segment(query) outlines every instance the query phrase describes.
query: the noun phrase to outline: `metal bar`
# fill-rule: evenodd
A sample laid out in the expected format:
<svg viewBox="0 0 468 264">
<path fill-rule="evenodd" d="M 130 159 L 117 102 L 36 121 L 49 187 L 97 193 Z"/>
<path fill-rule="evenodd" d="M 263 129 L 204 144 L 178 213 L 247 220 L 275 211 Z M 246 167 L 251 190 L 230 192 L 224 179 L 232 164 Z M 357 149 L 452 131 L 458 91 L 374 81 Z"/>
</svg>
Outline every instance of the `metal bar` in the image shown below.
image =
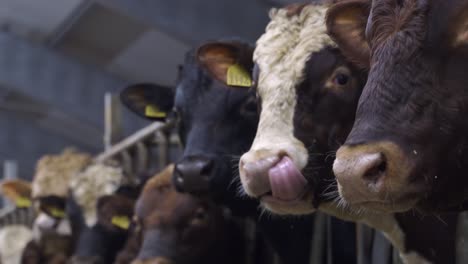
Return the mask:
<svg viewBox="0 0 468 264">
<path fill-rule="evenodd" d="M 112 145 L 116 142 L 121 139 L 122 131 L 121 120 L 120 103 L 118 97 L 114 94 L 108 92 L 105 94 L 104 99 L 104 149 L 106 150 L 110 149 Z"/>
<path fill-rule="evenodd" d="M 327 246 L 326 250 L 327 258 L 327 264 L 333 264 L 333 253 L 334 253 L 332 249 L 333 247 L 333 238 L 332 221 L 331 216 L 327 215 L 326 218 L 326 233 L 327 231 L 326 238 L 327 236 L 326 242 Z"/>
<path fill-rule="evenodd" d="M 372 245 L 374 230 L 367 226 L 360 223 L 356 225 L 357 247 L 357 264 L 372 264 L 371 259 Z"/>
<path fill-rule="evenodd" d="M 163 132 L 159 132 L 161 133 L 157 133 L 157 138 L 156 140 L 158 144 L 158 151 L 159 151 L 158 155 L 159 167 L 163 168 L 168 164 L 169 160 L 169 142 L 167 134 Z"/>
<path fill-rule="evenodd" d="M 310 263 L 313 264 L 322 263 L 324 250 L 324 243 L 326 239 L 326 215 L 320 212 L 316 212 L 315 214 L 315 218 L 313 230 L 313 234 L 311 246 L 311 252 Z"/>
<path fill-rule="evenodd" d="M 3 179 L 6 180 L 10 180 L 17 179 L 18 177 L 18 165 L 16 161 L 12 160 L 5 160 L 3 164 Z M 5 198 L 3 198 L 3 207 L 9 207 L 7 208 L 13 207 L 13 203 L 7 199 Z"/>
<path fill-rule="evenodd" d="M 11 160 L 7 160 L 5 161 L 4 162 L 4 179 L 7 180 L 17 179 L 18 177 L 18 166 L 17 161 Z"/>
<path fill-rule="evenodd" d="M 103 162 L 108 159 L 115 156 L 121 152 L 125 151 L 133 146 L 137 143 L 141 141 L 145 140 L 153 136 L 158 131 L 164 130 L 169 128 L 173 126 L 173 122 L 167 123 L 156 122 L 138 131 L 120 142 L 116 144 L 108 150 L 102 153 L 95 158 L 95 162 Z"/>
</svg>

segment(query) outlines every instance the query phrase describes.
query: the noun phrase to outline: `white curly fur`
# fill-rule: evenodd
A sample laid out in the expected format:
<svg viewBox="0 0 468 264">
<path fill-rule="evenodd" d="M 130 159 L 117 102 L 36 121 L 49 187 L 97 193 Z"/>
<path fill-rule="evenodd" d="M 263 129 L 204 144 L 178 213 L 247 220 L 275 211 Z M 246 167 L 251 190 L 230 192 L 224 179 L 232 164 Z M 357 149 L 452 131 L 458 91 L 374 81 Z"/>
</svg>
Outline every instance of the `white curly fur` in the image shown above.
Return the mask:
<svg viewBox="0 0 468 264">
<path fill-rule="evenodd" d="M 83 211 L 85 222 L 90 227 L 97 223 L 97 202 L 100 197 L 113 194 L 122 184 L 124 180 L 123 170 L 121 168 L 102 164 L 92 164 L 83 171 L 76 175 L 71 182 L 70 189 L 77 203 Z"/>
<path fill-rule="evenodd" d="M 262 111 L 256 137 L 250 151 L 265 149 L 271 149 L 271 142 L 276 142 L 275 148 L 287 151 L 300 170 L 305 167 L 308 157 L 307 152 L 303 144 L 293 136 L 293 119 L 296 102 L 296 94 L 295 87 L 304 79 L 306 62 L 314 51 L 318 51 L 327 46 L 335 46 L 335 44 L 327 34 L 325 24 L 325 15 L 328 5 L 308 5 L 297 15 L 290 16 L 287 9 L 271 9 L 270 14 L 271 21 L 267 26 L 266 31 L 258 40 L 254 55 L 254 60 L 259 67 L 260 71 L 258 83 L 258 91 L 262 99 Z"/>
</svg>

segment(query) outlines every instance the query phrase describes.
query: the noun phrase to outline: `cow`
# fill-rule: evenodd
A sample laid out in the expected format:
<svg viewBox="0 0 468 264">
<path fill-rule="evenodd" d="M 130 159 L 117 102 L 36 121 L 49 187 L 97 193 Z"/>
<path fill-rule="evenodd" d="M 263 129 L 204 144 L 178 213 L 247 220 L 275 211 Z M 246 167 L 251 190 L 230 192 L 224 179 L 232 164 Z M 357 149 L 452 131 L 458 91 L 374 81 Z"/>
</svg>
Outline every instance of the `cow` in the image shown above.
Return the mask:
<svg viewBox="0 0 468 264">
<path fill-rule="evenodd" d="M 80 152 L 71 148 L 67 148 L 62 153 L 55 155 L 47 155 L 43 157 L 37 162 L 36 171 L 31 185 L 32 189 L 32 202 L 34 207 L 38 213 L 33 225 L 34 240 L 27 245 L 22 258 L 22 263 L 32 264 L 35 263 L 49 263 L 60 264 L 65 263 L 72 252 L 73 246 L 73 240 L 70 220 L 66 215 L 66 201 L 68 194 L 68 183 L 76 173 L 88 165 L 92 159 L 89 154 Z"/>
<path fill-rule="evenodd" d="M 344 144 L 337 152 L 334 168 L 342 201 L 353 206 L 386 212 L 401 212 L 415 208 L 420 211 L 435 212 L 450 210 L 462 210 L 468 194 L 468 177 L 464 176 L 468 163 L 466 147 L 468 124 L 464 119 L 468 113 L 468 82 L 465 77 L 468 55 L 466 29 L 468 5 L 466 1 L 441 1 L 419 0 L 389 1 L 377 0 L 373 1 L 348 1 L 337 4 L 329 10 L 327 22 L 328 30 L 347 57 L 361 67 L 369 71 L 369 77 L 358 104 L 354 125 Z"/>
<path fill-rule="evenodd" d="M 26 223 L 16 221 L 20 220 L 16 217 L 21 210 L 28 210 L 32 207 L 31 194 L 31 186 L 30 182 L 17 179 L 13 180 L 3 181 L 0 186 L 3 197 L 13 204 L 15 209 L 10 216 L 10 221 L 2 221 L 0 229 L 0 263 L 20 264 L 25 249 L 29 242 L 33 240 L 33 229 Z"/>
<path fill-rule="evenodd" d="M 260 102 L 261 112 L 257 133 L 250 150 L 241 157 L 239 164 L 239 170 L 243 188 L 248 196 L 259 199 L 265 209 L 278 214 L 305 214 L 320 210 L 346 220 L 362 222 L 383 232 L 400 252 L 405 263 L 444 263 L 454 261 L 454 245 L 456 214 L 444 216 L 449 225 L 430 218 L 420 220 L 416 217 L 405 215 L 381 214 L 369 211 L 358 211 L 351 207 L 345 207 L 332 201 L 338 192 L 332 171 L 333 158 L 328 155 L 338 148 L 346 138 L 354 121 L 354 114 L 361 91 L 366 81 L 366 74 L 346 60 L 327 33 L 325 22 L 325 16 L 328 4 L 312 4 L 310 5 L 295 5 L 282 9 L 273 9 L 270 14 L 271 20 L 264 34 L 258 39 L 253 59 L 256 65 L 251 73 L 253 77 L 252 86 L 257 92 Z M 236 61 L 236 54 L 230 46 L 226 45 L 202 51 L 206 53 L 214 52 L 216 56 L 211 71 L 216 78 L 222 81 L 230 65 L 223 64 Z M 414 226 L 429 226 L 440 235 L 428 236 L 426 242 L 432 246 L 422 245 L 416 241 L 421 235 Z"/>
<path fill-rule="evenodd" d="M 69 185 L 69 197 L 67 201 L 67 215 L 71 222 L 73 236 L 76 241 L 70 263 L 75 264 L 86 263 L 90 264 L 109 263 L 113 263 L 117 254 L 124 246 L 128 238 L 130 224 L 133 214 L 135 203 L 141 188 L 137 185 L 128 183 L 122 169 L 116 164 L 106 164 L 96 163 L 89 165 L 74 176 Z"/>
<path fill-rule="evenodd" d="M 252 66 L 252 46 L 236 40 L 222 40 L 207 43 L 187 52 L 184 65 L 180 69 L 175 92 L 173 88 L 146 83 L 131 85 L 122 91 L 121 100 L 125 106 L 142 117 L 156 121 L 165 121 L 176 120 L 178 133 L 184 147 L 184 152 L 181 159 L 175 165 L 173 181 L 176 189 L 198 195 L 209 195 L 220 203 L 230 208 L 234 215 L 258 220 L 258 226 L 262 234 L 271 244 L 284 262 L 308 263 L 313 220 L 310 216 L 288 219 L 261 217 L 262 212 L 257 209 L 258 202 L 247 199 L 240 199 L 238 195 L 237 176 L 235 172 L 235 163 L 240 155 L 248 149 L 254 137 L 258 120 L 257 104 L 254 91 L 247 87 L 227 85 L 209 75 L 210 58 L 198 56 L 205 49 L 216 48 L 219 43 L 226 43 L 238 56 L 236 63 L 249 70 Z M 341 254 L 346 259 L 354 259 L 354 251 L 345 249 L 347 247 L 337 247 L 347 253 Z M 354 233 L 348 227 L 345 232 Z M 347 242 L 354 244 L 354 238 Z M 214 59 L 216 54 L 210 53 Z"/>
<path fill-rule="evenodd" d="M 220 263 L 231 264 L 244 263 L 244 251 L 242 232 L 230 218 L 224 214 L 222 208 L 209 199 L 196 197 L 189 194 L 177 192 L 171 180 L 175 164 L 171 164 L 161 172 L 150 179 L 145 185 L 136 205 L 134 220 L 135 225 L 132 234 L 124 251 L 119 254 L 116 263 L 129 263 L 133 258 L 133 264 L 145 263 L 166 264 L 202 264 L 216 264 Z"/>
</svg>

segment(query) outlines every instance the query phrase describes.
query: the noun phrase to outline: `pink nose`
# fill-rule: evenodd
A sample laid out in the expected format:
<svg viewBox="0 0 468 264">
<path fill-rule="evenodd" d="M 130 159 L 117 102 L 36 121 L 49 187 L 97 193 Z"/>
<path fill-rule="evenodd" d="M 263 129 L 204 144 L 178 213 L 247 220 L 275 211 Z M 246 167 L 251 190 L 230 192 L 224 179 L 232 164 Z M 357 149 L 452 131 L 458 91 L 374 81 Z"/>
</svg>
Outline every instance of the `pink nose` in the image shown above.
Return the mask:
<svg viewBox="0 0 468 264">
<path fill-rule="evenodd" d="M 333 168 L 334 172 L 336 176 L 340 181 L 344 183 L 355 178 L 358 178 L 368 182 L 370 184 L 376 184 L 385 174 L 386 169 L 386 165 L 385 158 L 382 153 L 372 153 L 368 154 L 363 154 L 357 157 L 350 159 L 341 159 L 337 158 L 334 163 Z"/>
<path fill-rule="evenodd" d="M 256 198 L 267 193 L 271 191 L 271 188 L 268 173 L 270 169 L 277 163 L 279 158 L 275 156 L 267 158 L 256 161 L 244 163 L 245 158 L 242 156 L 240 163 L 240 174 L 245 190 L 248 195 Z"/>
<path fill-rule="evenodd" d="M 396 144 L 389 142 L 377 142 L 368 144 L 356 145 L 343 145 L 337 152 L 333 167 L 333 171 L 337 180 L 341 197 L 351 204 L 375 201 L 385 202 L 393 201 L 399 197 L 408 189 L 410 171 L 411 167 L 408 162 L 408 157 L 402 149 Z"/>
<path fill-rule="evenodd" d="M 251 196 L 257 198 L 263 195 L 268 194 L 278 199 L 286 201 L 292 200 L 300 197 L 304 192 L 307 187 L 307 181 L 291 159 L 287 156 L 280 157 L 277 155 L 243 164 L 244 159 L 241 159 L 240 168 L 241 179 L 246 193 Z"/>
</svg>

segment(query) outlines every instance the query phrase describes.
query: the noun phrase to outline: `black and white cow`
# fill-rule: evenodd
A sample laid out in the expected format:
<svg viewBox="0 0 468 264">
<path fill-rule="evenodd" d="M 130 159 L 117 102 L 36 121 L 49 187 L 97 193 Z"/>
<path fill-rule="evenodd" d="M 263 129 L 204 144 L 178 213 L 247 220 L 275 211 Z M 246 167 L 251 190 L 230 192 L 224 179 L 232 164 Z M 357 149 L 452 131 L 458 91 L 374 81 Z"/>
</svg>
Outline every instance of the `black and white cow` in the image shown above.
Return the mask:
<svg viewBox="0 0 468 264">
<path fill-rule="evenodd" d="M 256 201 L 239 198 L 235 164 L 241 154 L 249 148 L 255 135 L 258 121 L 257 103 L 254 91 L 250 89 L 249 81 L 238 77 L 237 70 L 245 68 L 250 70 L 253 66 L 252 59 L 253 47 L 243 42 L 228 40 L 207 43 L 188 52 L 184 64 L 179 73 L 175 94 L 171 88 L 148 84 L 142 84 L 129 87 L 122 92 L 121 97 L 124 104 L 141 116 L 155 120 L 163 121 L 167 118 L 176 118 L 178 133 L 184 146 L 183 156 L 176 164 L 173 180 L 178 190 L 200 195 L 209 195 L 232 210 L 235 215 L 259 219 L 258 227 L 263 235 L 268 240 L 285 263 L 308 263 L 310 253 L 313 217 L 290 218 L 262 217 Z M 343 223 L 336 223 L 349 247 L 337 247 L 341 252 L 336 254 L 347 260 L 355 258 L 353 227 L 342 227 Z M 231 75 L 224 74 L 219 81 L 211 73 L 214 60 L 223 65 L 224 73 L 228 71 L 227 67 L 235 63 L 240 67 L 230 69 Z M 224 60 L 223 53 L 226 46 L 236 54 L 235 60 Z M 239 84 L 236 87 L 224 84 L 228 81 Z"/>
</svg>

